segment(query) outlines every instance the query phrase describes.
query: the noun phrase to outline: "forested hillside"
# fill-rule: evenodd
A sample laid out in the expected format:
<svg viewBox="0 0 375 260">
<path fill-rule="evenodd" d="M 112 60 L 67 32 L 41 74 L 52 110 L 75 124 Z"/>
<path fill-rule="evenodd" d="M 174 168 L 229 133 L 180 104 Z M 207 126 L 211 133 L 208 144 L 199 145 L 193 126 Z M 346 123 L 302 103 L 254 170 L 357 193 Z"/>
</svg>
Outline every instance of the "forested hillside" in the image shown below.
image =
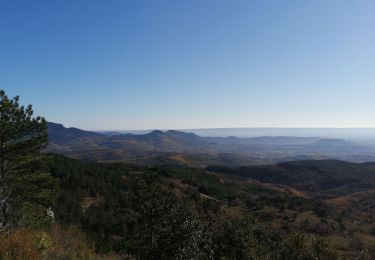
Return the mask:
<svg viewBox="0 0 375 260">
<path fill-rule="evenodd" d="M 375 163 L 364 163 L 360 164 L 334 160 L 316 160 L 312 161 L 299 161 L 285 162 L 274 165 L 234 167 L 233 168 L 222 166 L 212 166 L 205 168 L 209 171 L 233 175 L 248 179 L 253 179 L 258 181 L 285 185 L 293 187 L 311 195 L 325 198 L 354 193 L 355 192 L 370 190 L 375 188 Z"/>
<path fill-rule="evenodd" d="M 172 166 L 156 167 L 144 167 L 119 164 L 102 164 L 79 161 L 60 156 L 55 156 L 51 167 L 52 175 L 59 179 L 62 191 L 55 206 L 57 221 L 64 225 L 77 225 L 94 241 L 98 252 L 114 252 L 118 254 L 145 257 L 158 256 L 158 258 L 184 258 L 183 253 L 198 258 L 250 259 L 252 255 L 258 259 L 303 259 L 302 255 L 294 256 L 285 248 L 294 246 L 297 254 L 306 254 L 307 259 L 319 253 L 313 250 L 320 250 L 330 259 L 339 259 L 339 256 L 351 258 L 365 250 L 374 255 L 373 243 L 375 238 L 371 231 L 374 227 L 370 217 L 360 223 L 355 214 L 346 214 L 334 203 L 317 198 L 305 196 L 285 187 L 254 182 L 245 182 L 242 177 L 224 174 L 214 174 L 198 169 Z M 303 253 L 297 250 L 308 250 Z"/>
</svg>

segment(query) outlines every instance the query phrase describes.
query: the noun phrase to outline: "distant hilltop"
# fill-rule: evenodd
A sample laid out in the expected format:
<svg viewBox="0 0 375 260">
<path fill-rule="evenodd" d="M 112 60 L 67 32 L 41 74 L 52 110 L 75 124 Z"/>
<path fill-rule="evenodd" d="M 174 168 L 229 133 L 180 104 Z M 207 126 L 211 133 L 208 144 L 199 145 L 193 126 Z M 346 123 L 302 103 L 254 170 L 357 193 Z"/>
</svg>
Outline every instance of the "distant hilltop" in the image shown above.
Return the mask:
<svg viewBox="0 0 375 260">
<path fill-rule="evenodd" d="M 214 164 L 231 165 L 246 165 L 274 163 L 289 160 L 312 159 L 341 159 L 356 162 L 375 161 L 375 151 L 372 146 L 364 146 L 344 139 L 334 138 L 287 136 L 261 136 L 249 138 L 242 138 L 233 136 L 223 137 L 216 137 L 200 136 L 195 133 L 172 130 L 165 131 L 155 130 L 142 134 L 115 132 L 97 132 L 87 131 L 76 128 L 67 128 L 60 124 L 49 123 L 49 135 L 50 143 L 46 150 L 48 152 L 58 153 L 81 159 L 118 162 L 125 162 L 139 164 L 151 164 L 176 163 L 200 167 Z"/>
<path fill-rule="evenodd" d="M 197 135 L 205 137 L 226 137 L 233 136 L 243 138 L 247 138 L 263 136 L 282 136 L 305 137 L 335 138 L 348 139 L 358 139 L 362 140 L 366 139 L 375 140 L 375 128 L 204 128 L 200 129 L 181 129 L 180 131 L 197 134 Z M 102 133 L 111 134 L 127 133 L 136 134 L 146 134 L 154 130 L 120 130 L 116 131 L 101 131 Z"/>
</svg>

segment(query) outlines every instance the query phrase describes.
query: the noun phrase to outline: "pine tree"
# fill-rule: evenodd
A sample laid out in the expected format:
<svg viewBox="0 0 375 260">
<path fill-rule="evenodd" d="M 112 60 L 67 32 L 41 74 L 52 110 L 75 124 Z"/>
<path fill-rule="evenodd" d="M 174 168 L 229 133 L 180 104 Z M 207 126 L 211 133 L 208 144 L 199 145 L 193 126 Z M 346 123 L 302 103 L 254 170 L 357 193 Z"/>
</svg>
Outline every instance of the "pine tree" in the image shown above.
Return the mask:
<svg viewBox="0 0 375 260">
<path fill-rule="evenodd" d="M 57 182 L 50 176 L 46 162 L 46 156 L 40 152 L 48 143 L 47 121 L 41 117 L 34 117 L 32 106 L 20 106 L 18 95 L 10 100 L 3 90 L 0 90 L 0 230 L 13 227 L 36 225 L 43 224 L 49 221 L 46 215 L 46 208 L 52 204 L 56 196 L 57 190 Z"/>
</svg>

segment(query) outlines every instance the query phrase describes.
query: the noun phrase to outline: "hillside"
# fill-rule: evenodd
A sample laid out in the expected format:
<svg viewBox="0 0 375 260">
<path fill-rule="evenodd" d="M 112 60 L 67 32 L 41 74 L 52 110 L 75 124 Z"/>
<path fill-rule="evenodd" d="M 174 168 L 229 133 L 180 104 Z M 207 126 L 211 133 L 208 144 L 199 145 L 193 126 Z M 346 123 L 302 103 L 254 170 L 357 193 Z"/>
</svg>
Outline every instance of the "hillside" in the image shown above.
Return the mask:
<svg viewBox="0 0 375 260">
<path fill-rule="evenodd" d="M 365 248 L 375 257 L 375 249 L 370 246 L 375 242 L 373 217 L 373 211 L 367 211 L 373 205 L 364 201 L 365 193 L 345 194 L 345 205 L 339 205 L 334 199 L 322 200 L 317 192 L 320 187 L 316 187 L 316 193 L 302 192 L 285 185 L 274 183 L 265 183 L 236 176 L 229 172 L 219 174 L 200 169 L 174 166 L 147 167 L 108 163 L 104 164 L 74 160 L 61 156 L 53 156 L 50 167 L 53 176 L 59 179 L 61 192 L 54 208 L 56 213 L 56 221 L 64 225 L 78 225 L 94 243 L 99 252 L 130 253 L 147 258 L 166 252 L 195 245 L 196 253 L 206 254 L 206 250 L 189 240 L 200 241 L 205 248 L 210 247 L 215 259 L 231 259 L 232 253 L 243 254 L 243 245 L 254 254 L 271 259 L 292 259 L 281 257 L 283 246 L 297 229 L 309 235 L 326 238 L 346 255 L 351 259 Z M 306 169 L 317 171 L 310 162 L 291 162 L 286 165 L 278 165 L 274 168 L 295 167 L 293 174 L 307 174 Z M 338 173 L 349 166 L 342 162 L 319 161 L 320 169 L 336 169 Z M 159 242 L 151 245 L 149 234 L 155 234 Z M 236 234 L 248 234 L 240 239 L 236 239 Z M 270 172 L 263 171 L 262 175 L 270 177 Z M 246 237 L 253 239 L 249 242 Z M 177 254 L 173 251 L 169 255 Z"/>
<path fill-rule="evenodd" d="M 257 166 L 232 167 L 216 166 L 211 166 L 206 168 L 208 171 L 230 175 L 238 176 L 247 179 L 253 179 L 265 183 L 275 183 L 290 186 L 314 196 L 326 197 L 335 196 L 373 189 L 375 186 L 375 163 L 364 163 L 360 164 L 334 160 L 316 160 L 312 161 L 299 161 L 279 163 L 275 165 Z"/>
</svg>

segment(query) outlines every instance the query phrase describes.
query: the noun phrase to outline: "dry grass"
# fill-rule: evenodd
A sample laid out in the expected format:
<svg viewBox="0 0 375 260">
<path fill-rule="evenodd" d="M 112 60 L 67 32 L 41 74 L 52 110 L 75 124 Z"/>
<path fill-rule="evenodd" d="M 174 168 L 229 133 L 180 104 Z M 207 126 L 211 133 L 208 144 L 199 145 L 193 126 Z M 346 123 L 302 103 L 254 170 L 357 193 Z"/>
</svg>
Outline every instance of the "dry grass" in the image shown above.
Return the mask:
<svg viewBox="0 0 375 260">
<path fill-rule="evenodd" d="M 0 259 L 5 260 L 36 260 L 41 258 L 41 255 L 39 251 L 32 232 L 21 229 L 23 230 L 18 230 L 0 234 Z"/>
</svg>

